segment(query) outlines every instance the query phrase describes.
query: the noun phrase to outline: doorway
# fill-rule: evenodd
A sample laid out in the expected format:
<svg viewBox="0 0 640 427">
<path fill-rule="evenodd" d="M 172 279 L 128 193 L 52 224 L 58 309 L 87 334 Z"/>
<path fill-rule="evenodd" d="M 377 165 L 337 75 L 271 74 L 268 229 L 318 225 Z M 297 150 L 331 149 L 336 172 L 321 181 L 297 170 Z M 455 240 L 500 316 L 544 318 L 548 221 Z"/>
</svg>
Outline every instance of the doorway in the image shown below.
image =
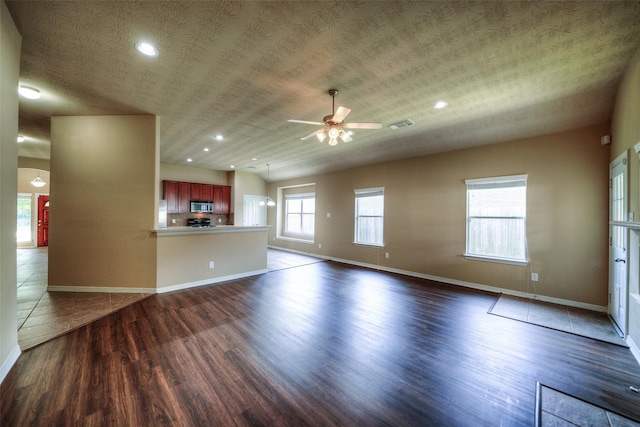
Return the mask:
<svg viewBox="0 0 640 427">
<path fill-rule="evenodd" d="M 263 196 L 245 195 L 243 202 L 243 225 L 248 226 L 262 226 L 267 225 L 266 216 L 266 206 L 264 205 L 265 197 Z M 259 204 L 263 201 L 263 205 Z"/>
<path fill-rule="evenodd" d="M 38 195 L 37 228 L 37 247 L 48 246 L 48 239 L 49 217 L 49 195 Z"/>
<path fill-rule="evenodd" d="M 627 331 L 627 316 L 628 268 L 627 258 L 628 238 L 628 228 L 611 224 L 610 229 L 610 259 L 609 264 L 610 268 L 609 291 L 609 314 L 625 338 Z M 613 161 L 610 166 L 610 221 L 617 222 L 627 221 L 627 194 L 628 190 L 627 173 L 627 153 L 625 152 Z"/>
</svg>

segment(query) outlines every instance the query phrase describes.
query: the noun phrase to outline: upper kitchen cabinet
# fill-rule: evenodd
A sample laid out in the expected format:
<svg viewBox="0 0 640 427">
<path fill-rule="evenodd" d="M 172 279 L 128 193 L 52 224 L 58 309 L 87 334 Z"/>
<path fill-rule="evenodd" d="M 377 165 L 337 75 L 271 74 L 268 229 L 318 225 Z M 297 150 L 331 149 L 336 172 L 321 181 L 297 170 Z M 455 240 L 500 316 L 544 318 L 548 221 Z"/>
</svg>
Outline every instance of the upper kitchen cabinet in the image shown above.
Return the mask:
<svg viewBox="0 0 640 427">
<path fill-rule="evenodd" d="M 163 196 L 167 203 L 167 213 L 190 213 L 191 189 L 190 184 L 184 182 L 163 180 Z"/>
<path fill-rule="evenodd" d="M 179 182 L 179 192 L 178 213 L 190 213 L 191 191 L 191 187 L 190 183 L 186 182 Z"/>
<path fill-rule="evenodd" d="M 191 183 L 191 200 L 198 201 L 213 201 L 213 193 L 214 185 L 210 184 Z"/>
<path fill-rule="evenodd" d="M 169 181 L 165 180 L 163 183 L 163 196 L 167 203 L 167 213 L 178 213 L 178 202 L 179 198 L 178 194 L 179 190 L 178 182 L 174 181 Z"/>
<path fill-rule="evenodd" d="M 214 214 L 222 214 L 227 215 L 230 213 L 231 191 L 231 186 L 214 186 L 213 191 L 214 210 Z"/>
<path fill-rule="evenodd" d="M 190 201 L 214 201 L 214 210 L 213 214 L 227 215 L 230 213 L 231 197 L 231 187 L 208 184 L 194 183 L 163 180 L 163 190 L 164 198 L 167 202 L 167 213 L 171 214 L 180 213 L 190 213 Z"/>
</svg>

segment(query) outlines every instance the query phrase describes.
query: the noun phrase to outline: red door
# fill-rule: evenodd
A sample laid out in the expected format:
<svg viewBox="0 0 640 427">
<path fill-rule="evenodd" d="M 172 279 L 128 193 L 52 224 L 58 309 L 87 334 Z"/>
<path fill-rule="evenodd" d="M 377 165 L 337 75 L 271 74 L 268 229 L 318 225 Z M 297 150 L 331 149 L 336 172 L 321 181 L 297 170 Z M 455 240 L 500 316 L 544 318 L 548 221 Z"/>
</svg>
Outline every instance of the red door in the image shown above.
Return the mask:
<svg viewBox="0 0 640 427">
<path fill-rule="evenodd" d="M 44 246 L 48 246 L 48 242 L 49 202 L 49 196 L 40 195 L 42 196 L 38 196 L 38 213 L 37 242 L 38 247 Z"/>
</svg>

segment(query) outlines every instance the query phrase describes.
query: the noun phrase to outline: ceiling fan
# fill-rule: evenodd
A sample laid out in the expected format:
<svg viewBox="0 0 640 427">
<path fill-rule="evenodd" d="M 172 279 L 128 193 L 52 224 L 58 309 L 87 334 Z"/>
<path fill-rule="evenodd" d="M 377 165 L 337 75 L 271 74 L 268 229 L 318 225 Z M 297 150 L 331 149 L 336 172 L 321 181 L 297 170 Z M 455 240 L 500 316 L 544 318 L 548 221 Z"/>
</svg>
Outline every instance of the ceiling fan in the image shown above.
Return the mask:
<svg viewBox="0 0 640 427">
<path fill-rule="evenodd" d="M 352 139 L 349 133 L 344 129 L 382 129 L 382 123 L 375 122 L 355 123 L 344 123 L 344 120 L 351 110 L 341 106 L 335 111 L 335 98 L 338 93 L 338 89 L 329 89 L 328 93 L 332 98 L 332 114 L 324 117 L 323 122 L 319 122 L 299 120 L 287 120 L 291 123 L 295 123 L 317 125 L 325 127 L 299 139 L 305 140 L 315 135 L 321 143 L 328 135 L 329 139 L 328 144 L 332 146 L 337 145 L 339 137 L 343 142 L 350 142 Z"/>
</svg>

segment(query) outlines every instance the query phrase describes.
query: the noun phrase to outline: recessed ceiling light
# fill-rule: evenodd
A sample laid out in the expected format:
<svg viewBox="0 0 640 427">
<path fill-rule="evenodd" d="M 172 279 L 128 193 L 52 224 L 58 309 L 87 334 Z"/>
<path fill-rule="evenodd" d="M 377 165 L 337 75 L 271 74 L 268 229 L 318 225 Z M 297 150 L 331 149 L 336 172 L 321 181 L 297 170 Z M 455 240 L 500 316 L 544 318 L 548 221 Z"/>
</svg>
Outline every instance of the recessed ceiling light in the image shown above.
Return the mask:
<svg viewBox="0 0 640 427">
<path fill-rule="evenodd" d="M 139 42 L 135 44 L 135 48 L 141 53 L 147 56 L 153 57 L 157 57 L 159 54 L 159 52 L 156 47 L 149 43 L 145 42 Z"/>
<path fill-rule="evenodd" d="M 31 99 L 39 99 L 41 95 L 39 90 L 30 86 L 20 85 L 19 88 L 19 93 L 26 98 Z"/>
<path fill-rule="evenodd" d="M 187 158 L 187 162 L 191 162 L 194 160 L 191 158 Z"/>
<path fill-rule="evenodd" d="M 253 161 L 257 161 L 258 159 L 254 157 L 255 158 L 250 159 Z"/>
<path fill-rule="evenodd" d="M 233 169 L 235 168 L 235 165 L 230 165 L 230 168 Z"/>
<path fill-rule="evenodd" d="M 447 107 L 448 105 L 449 104 L 445 101 L 439 101 L 434 104 L 433 103 L 433 108 L 436 109 L 443 109 Z"/>
<path fill-rule="evenodd" d="M 216 140 L 221 141 L 224 139 L 222 135 L 216 135 L 215 138 Z"/>
<path fill-rule="evenodd" d="M 20 135 L 18 135 L 17 140 L 18 143 L 20 143 L 24 142 L 25 139 L 24 136 Z"/>
<path fill-rule="evenodd" d="M 209 148 L 204 148 L 203 151 L 208 152 L 209 152 Z"/>
</svg>

